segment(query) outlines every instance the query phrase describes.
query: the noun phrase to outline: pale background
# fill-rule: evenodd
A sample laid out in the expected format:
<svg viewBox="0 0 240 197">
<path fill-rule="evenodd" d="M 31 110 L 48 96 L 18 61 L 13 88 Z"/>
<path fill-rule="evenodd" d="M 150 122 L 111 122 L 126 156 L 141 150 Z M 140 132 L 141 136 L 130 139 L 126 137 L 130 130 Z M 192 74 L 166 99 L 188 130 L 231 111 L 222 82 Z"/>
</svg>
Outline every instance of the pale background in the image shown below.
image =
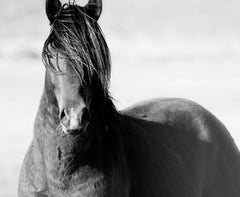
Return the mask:
<svg viewBox="0 0 240 197">
<path fill-rule="evenodd" d="M 240 98 L 240 0 L 234 0 L 135 0 L 103 0 L 104 8 L 100 23 L 111 51 L 113 66 L 111 91 L 119 110 L 138 101 L 155 97 L 181 97 L 193 100 L 201 104 L 213 113 L 226 125 L 239 147 L 240 145 L 239 122 Z M 0 9 L 0 112 L 0 197 L 12 197 L 17 196 L 17 181 L 22 160 L 32 137 L 32 128 L 40 97 L 43 89 L 44 67 L 41 61 L 41 50 L 44 42 L 49 32 L 48 22 L 45 16 L 44 7 L 44 0 L 1 0 Z M 86 0 L 82 1 L 83 5 Z"/>
</svg>

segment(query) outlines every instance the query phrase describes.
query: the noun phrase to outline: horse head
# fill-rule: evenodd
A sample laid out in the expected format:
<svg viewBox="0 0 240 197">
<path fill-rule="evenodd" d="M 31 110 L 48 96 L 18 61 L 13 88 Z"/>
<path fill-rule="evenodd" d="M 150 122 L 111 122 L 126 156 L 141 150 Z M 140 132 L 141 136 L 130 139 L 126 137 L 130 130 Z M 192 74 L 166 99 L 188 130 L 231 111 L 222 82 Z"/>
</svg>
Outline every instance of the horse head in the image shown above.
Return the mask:
<svg viewBox="0 0 240 197">
<path fill-rule="evenodd" d="M 89 113 L 84 96 L 82 90 L 82 84 L 76 72 L 73 67 L 69 66 L 70 62 L 68 62 L 66 58 L 60 53 L 59 53 L 51 59 L 52 63 L 56 66 L 57 63 L 58 69 L 62 71 L 58 73 L 54 71 L 47 69 L 45 83 L 46 89 L 50 90 L 50 95 L 55 97 L 55 103 L 58 108 L 58 117 L 63 130 L 66 133 L 73 133 L 79 131 L 83 129 L 88 125 L 89 119 Z M 53 48 L 51 54 L 55 51 Z"/>
<path fill-rule="evenodd" d="M 90 0 L 87 5 L 83 7 L 70 3 L 62 5 L 59 0 L 46 0 L 46 13 L 51 25 L 51 32 L 45 43 L 43 51 L 43 60 L 46 67 L 46 81 L 45 86 L 49 97 L 53 97 L 50 100 L 58 107 L 58 115 L 59 121 L 65 133 L 79 133 L 88 127 L 90 119 L 90 112 L 92 108 L 97 109 L 97 107 L 91 107 L 93 104 L 93 95 L 97 95 L 91 90 L 99 88 L 103 91 L 98 91 L 98 96 L 101 97 L 99 92 L 106 92 L 109 79 L 110 67 L 108 49 L 97 21 L 101 13 L 102 4 L 101 0 Z"/>
</svg>

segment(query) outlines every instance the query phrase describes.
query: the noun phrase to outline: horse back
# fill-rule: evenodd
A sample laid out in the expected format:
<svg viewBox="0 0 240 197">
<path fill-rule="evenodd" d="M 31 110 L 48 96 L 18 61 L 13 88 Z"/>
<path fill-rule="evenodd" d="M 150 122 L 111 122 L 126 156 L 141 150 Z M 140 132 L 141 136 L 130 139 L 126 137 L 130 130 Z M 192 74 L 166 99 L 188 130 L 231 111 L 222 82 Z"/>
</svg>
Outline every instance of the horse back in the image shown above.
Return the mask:
<svg viewBox="0 0 240 197">
<path fill-rule="evenodd" d="M 184 196 L 219 197 L 230 196 L 235 197 L 240 196 L 240 157 L 239 152 L 231 136 L 223 124 L 213 115 L 201 106 L 191 101 L 183 99 L 153 99 L 155 100 L 145 101 L 128 108 L 121 113 L 126 117 L 130 130 L 134 130 L 127 144 L 135 144 L 127 147 L 129 147 L 128 152 L 134 151 L 130 155 L 141 155 L 141 157 L 136 156 L 129 159 L 133 166 L 132 171 L 134 177 L 141 176 L 145 178 L 138 177 L 138 180 L 145 180 L 145 183 L 134 181 L 137 185 L 142 185 L 141 196 L 149 196 L 149 190 L 144 190 L 144 184 L 149 184 L 153 196 L 163 195 L 168 196 Z M 133 189 L 133 196 L 141 195 L 137 191 L 137 189 Z M 149 173 L 153 178 L 147 179 Z M 143 172 L 142 175 L 139 171 Z"/>
<path fill-rule="evenodd" d="M 194 102 L 189 100 L 176 98 L 170 99 L 154 99 L 146 101 L 141 102 L 122 111 L 122 114 L 141 120 L 158 124 L 170 127 L 182 133 L 190 133 L 194 136 L 200 141 L 205 142 L 209 144 L 213 144 L 222 146 L 225 144 L 234 147 L 237 151 L 237 148 L 232 137 L 224 125 L 212 114 L 203 107 L 198 104 Z"/>
</svg>

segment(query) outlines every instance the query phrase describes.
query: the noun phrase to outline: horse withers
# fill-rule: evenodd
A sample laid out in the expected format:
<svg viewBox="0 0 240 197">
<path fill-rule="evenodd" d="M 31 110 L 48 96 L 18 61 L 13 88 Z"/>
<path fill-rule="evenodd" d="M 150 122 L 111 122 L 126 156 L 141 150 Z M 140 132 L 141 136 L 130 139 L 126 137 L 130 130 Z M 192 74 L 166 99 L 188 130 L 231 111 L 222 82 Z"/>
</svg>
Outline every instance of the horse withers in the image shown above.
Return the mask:
<svg viewBox="0 0 240 197">
<path fill-rule="evenodd" d="M 232 138 L 222 123 L 208 111 L 194 102 L 182 99 L 155 99 L 139 103 L 123 111 L 117 111 L 108 92 L 111 65 L 109 51 L 101 30 L 97 22 L 102 10 L 102 0 L 90 0 L 84 8 L 72 3 L 63 4 L 58 0 L 46 0 L 46 11 L 51 27 L 51 32 L 44 45 L 43 52 L 43 61 L 46 67 L 45 86 L 34 126 L 34 134 L 32 142 L 25 157 L 19 179 L 19 197 L 157 197 L 240 197 L 240 154 Z"/>
</svg>

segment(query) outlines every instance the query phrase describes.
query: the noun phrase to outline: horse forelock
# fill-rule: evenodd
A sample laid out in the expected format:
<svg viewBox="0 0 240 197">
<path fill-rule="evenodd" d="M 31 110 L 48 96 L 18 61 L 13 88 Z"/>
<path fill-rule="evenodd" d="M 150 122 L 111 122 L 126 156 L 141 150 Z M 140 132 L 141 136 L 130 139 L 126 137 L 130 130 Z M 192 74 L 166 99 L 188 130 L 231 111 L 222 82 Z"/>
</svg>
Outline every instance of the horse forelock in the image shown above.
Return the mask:
<svg viewBox="0 0 240 197">
<path fill-rule="evenodd" d="M 75 70 L 79 76 L 80 80 L 85 84 L 87 79 L 90 83 L 93 76 L 97 76 L 105 90 L 107 92 L 109 84 L 111 68 L 111 63 L 109 50 L 100 27 L 95 20 L 86 15 L 81 7 L 73 4 L 64 4 L 59 12 L 59 13 L 51 27 L 51 32 L 43 47 L 43 51 L 42 55 L 45 66 L 56 72 L 60 72 L 58 65 L 53 65 L 51 62 L 51 58 L 60 58 L 56 55 L 60 53 L 70 64 Z"/>
</svg>

